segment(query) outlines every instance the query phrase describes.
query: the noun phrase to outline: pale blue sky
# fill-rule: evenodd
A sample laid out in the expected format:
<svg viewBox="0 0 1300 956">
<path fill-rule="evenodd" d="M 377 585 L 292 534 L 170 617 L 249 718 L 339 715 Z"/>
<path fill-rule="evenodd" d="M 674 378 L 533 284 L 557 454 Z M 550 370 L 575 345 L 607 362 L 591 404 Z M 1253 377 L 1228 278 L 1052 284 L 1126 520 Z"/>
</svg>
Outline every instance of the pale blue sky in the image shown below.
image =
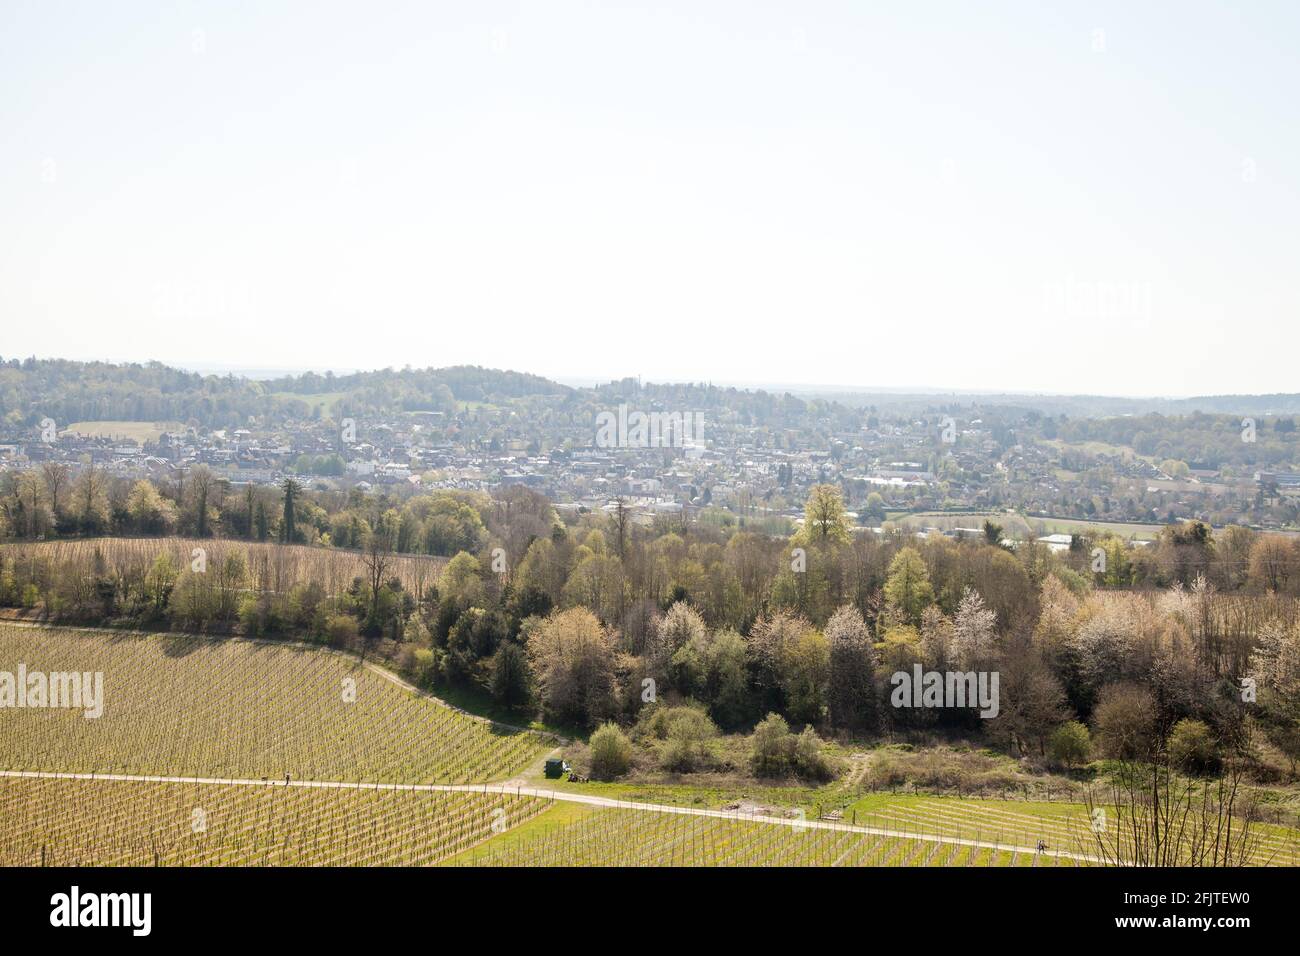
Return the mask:
<svg viewBox="0 0 1300 956">
<path fill-rule="evenodd" d="M 607 4 L 585 3 L 2 3 L 0 21 L 0 354 L 276 367 L 357 367 L 473 363 L 573 377 L 993 388 L 1126 394 L 1298 391 L 1300 207 L 1300 5 L 1292 3 L 755 3 Z"/>
</svg>

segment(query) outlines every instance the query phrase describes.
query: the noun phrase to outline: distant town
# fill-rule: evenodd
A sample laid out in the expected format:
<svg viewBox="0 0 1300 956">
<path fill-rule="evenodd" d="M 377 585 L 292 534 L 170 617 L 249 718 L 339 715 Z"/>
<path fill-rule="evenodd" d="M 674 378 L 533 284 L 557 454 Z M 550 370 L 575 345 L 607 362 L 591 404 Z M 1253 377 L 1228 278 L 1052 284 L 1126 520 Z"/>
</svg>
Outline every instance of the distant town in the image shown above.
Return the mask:
<svg viewBox="0 0 1300 956">
<path fill-rule="evenodd" d="M 824 483 L 839 485 L 859 531 L 900 524 L 916 533 L 980 534 L 983 515 L 999 515 L 1010 539 L 1032 536 L 1063 548 L 1075 531 L 1095 524 L 1138 543 L 1155 537 L 1159 526 L 1195 519 L 1217 527 L 1237 524 L 1270 531 L 1295 529 L 1300 497 L 1292 415 L 1087 416 L 1044 413 L 1026 398 L 1023 404 L 957 404 L 945 397 L 861 405 L 710 387 L 649 386 L 630 379 L 591 389 L 572 389 L 541 379 L 483 370 L 391 371 L 322 379 L 310 375 L 269 383 L 188 375 L 189 388 L 202 391 L 215 381 L 275 392 L 254 414 L 225 416 L 234 421 L 155 421 L 102 419 L 65 422 L 41 413 L 39 400 L 8 410 L 0 426 L 0 472 L 20 472 L 50 463 L 66 464 L 72 478 L 87 467 L 124 480 L 149 478 L 164 489 L 200 465 L 231 486 L 276 485 L 291 476 L 314 490 L 377 490 L 397 499 L 437 489 L 486 491 L 519 484 L 547 496 L 562 513 L 627 508 L 638 522 L 698 517 L 783 533 L 799 522 L 809 488 Z M 365 398 L 379 375 L 446 378 L 427 392 L 427 408 L 394 408 Z M 601 436 L 599 418 L 618 414 L 668 423 L 660 434 Z M 1142 424 L 1149 416 L 1162 430 L 1152 442 Z M 39 363 L 28 367 L 27 380 L 40 380 Z"/>
</svg>

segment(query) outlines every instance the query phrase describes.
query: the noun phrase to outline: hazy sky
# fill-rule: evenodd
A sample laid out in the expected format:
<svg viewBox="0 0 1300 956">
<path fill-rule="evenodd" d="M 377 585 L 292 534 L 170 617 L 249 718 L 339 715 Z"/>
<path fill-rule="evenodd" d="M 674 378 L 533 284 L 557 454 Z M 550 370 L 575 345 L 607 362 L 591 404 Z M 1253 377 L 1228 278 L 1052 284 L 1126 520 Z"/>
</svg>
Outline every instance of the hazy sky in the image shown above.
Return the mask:
<svg viewBox="0 0 1300 956">
<path fill-rule="evenodd" d="M 0 1 L 0 353 L 275 368 L 479 364 L 567 377 L 953 387 L 1166 395 L 1300 390 L 1300 188 L 1300 3 L 1069 3 L 561 3 L 71 3 Z"/>
</svg>

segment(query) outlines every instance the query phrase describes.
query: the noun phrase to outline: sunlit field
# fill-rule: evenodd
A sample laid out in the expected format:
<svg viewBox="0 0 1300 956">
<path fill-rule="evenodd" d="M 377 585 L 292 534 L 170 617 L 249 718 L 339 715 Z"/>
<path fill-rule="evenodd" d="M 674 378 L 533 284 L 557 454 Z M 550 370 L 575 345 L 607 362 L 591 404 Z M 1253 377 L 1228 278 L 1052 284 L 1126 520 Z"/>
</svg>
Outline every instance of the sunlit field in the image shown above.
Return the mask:
<svg viewBox="0 0 1300 956">
<path fill-rule="evenodd" d="M 42 708 L 0 710 L 0 769 L 164 775 L 412 783 L 458 783 L 504 779 L 554 745 L 544 738 L 457 712 L 413 691 L 377 667 L 363 665 L 350 656 L 318 648 L 173 635 L 112 634 L 64 629 L 0 625 L 0 670 L 15 671 L 20 662 L 29 671 L 103 673 L 102 717 L 87 719 L 82 710 Z"/>
<path fill-rule="evenodd" d="M 547 801 L 507 795 L 428 791 L 161 783 L 126 781 L 0 778 L 0 866 L 213 866 L 320 866 L 429 865 L 492 835 L 494 829 L 518 825 L 546 809 Z"/>
</svg>

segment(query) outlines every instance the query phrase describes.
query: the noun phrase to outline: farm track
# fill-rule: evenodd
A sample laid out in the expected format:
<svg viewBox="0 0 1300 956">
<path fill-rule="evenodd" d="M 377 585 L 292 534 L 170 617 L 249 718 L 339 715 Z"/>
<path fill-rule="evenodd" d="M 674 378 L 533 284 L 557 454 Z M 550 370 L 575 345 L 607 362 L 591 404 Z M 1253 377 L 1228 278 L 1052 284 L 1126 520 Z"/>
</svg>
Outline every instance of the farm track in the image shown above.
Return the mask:
<svg viewBox="0 0 1300 956">
<path fill-rule="evenodd" d="M 0 770 L 0 778 L 51 779 L 109 782 L 113 781 L 235 787 L 286 787 L 375 791 L 392 791 L 491 794 L 579 804 L 607 809 L 699 817 L 768 825 L 798 830 L 833 831 L 944 845 L 955 845 L 999 853 L 1038 855 L 1035 848 L 924 832 L 911 832 L 892 827 L 861 826 L 833 821 L 813 820 L 740 813 L 731 811 L 635 802 L 591 795 L 498 784 L 434 784 L 368 783 L 337 781 L 219 778 Z M 1101 863 L 1100 859 L 1079 853 L 1051 851 L 1049 855 L 1087 863 Z"/>
<path fill-rule="evenodd" d="M 411 685 L 383 666 L 353 654 L 302 642 L 65 627 L 26 622 L 0 623 L 0 647 L 27 649 L 17 630 L 105 639 L 106 650 L 34 641 L 34 649 L 52 654 L 46 666 L 102 669 L 121 677 L 128 690 L 115 716 L 113 697 L 103 723 L 48 711 L 27 711 L 23 722 L 7 728 L 0 760 L 0 780 L 74 781 L 83 801 L 118 782 L 152 788 L 152 803 L 113 805 L 124 831 L 137 819 L 154 820 L 183 793 L 205 788 L 259 788 L 294 798 L 281 850 L 257 827 L 270 821 L 243 818 L 229 845 L 212 850 L 216 862 L 246 859 L 289 862 L 288 852 L 306 853 L 308 865 L 350 862 L 428 863 L 457 858 L 500 833 L 456 816 L 433 824 L 413 810 L 409 801 L 440 795 L 450 799 L 506 800 L 531 809 L 511 822 L 518 824 L 557 802 L 600 809 L 603 820 L 567 827 L 568 838 L 592 842 L 579 856 L 593 865 L 658 865 L 663 862 L 728 865 L 1013 866 L 1078 866 L 1103 862 L 1087 852 L 1086 820 L 1021 813 L 1005 808 L 930 799 L 913 805 L 887 804 L 858 824 L 633 801 L 532 786 L 547 750 L 562 739 L 473 715 Z M 416 820 L 425 843 L 411 850 L 358 844 L 341 856 L 321 841 L 321 826 L 334 836 L 334 824 L 310 810 L 320 795 L 332 792 L 347 800 L 377 798 L 369 824 L 396 842 L 408 822 Z M 337 700 L 338 677 L 365 673 L 363 704 L 344 708 Z M 94 859 L 93 844 L 58 823 L 54 830 L 69 842 L 50 851 Z M 1296 863 L 1296 846 L 1268 833 L 1260 840 L 1272 859 Z M 524 849 L 548 866 L 559 843 L 525 833 Z M 870 755 L 855 752 L 844 787 L 857 789 L 869 771 Z M 104 754 L 117 753 L 124 738 L 140 745 L 131 763 L 104 765 Z M 537 866 L 538 860 L 509 847 L 494 858 Z M 246 711 L 276 717 L 269 727 L 248 723 Z M 259 675 L 269 695 L 248 692 L 249 674 Z M 338 779 L 344 766 L 365 766 L 366 773 Z M 619 844 L 629 836 L 645 836 L 646 847 Z M 817 832 L 814 841 L 792 841 L 791 833 Z M 312 719 L 303 724 L 302 705 L 311 705 Z M 275 701 L 288 698 L 295 706 L 277 709 Z M 178 860 L 207 864 L 213 856 Z M 421 724 L 391 719 L 396 712 Z M 80 741 L 103 731 L 90 746 Z M 222 795 L 225 804 L 245 800 Z"/>
</svg>

